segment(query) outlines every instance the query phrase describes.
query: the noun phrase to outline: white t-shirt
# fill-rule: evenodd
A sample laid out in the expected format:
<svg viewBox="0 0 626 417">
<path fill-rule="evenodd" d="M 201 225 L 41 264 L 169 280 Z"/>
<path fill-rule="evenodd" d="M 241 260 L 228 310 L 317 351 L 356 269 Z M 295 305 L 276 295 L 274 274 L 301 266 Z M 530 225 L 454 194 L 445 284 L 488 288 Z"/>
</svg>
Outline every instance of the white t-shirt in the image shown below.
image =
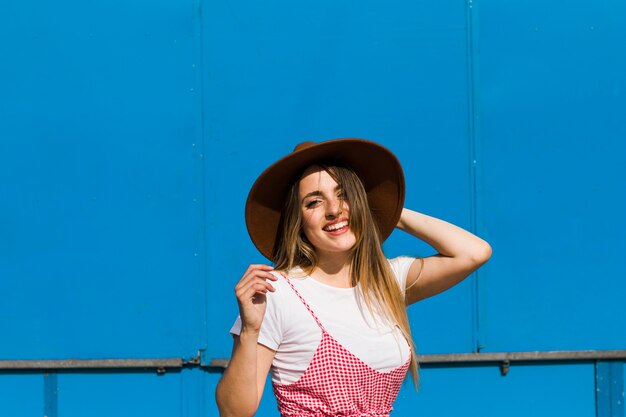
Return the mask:
<svg viewBox="0 0 626 417">
<path fill-rule="evenodd" d="M 388 371 L 402 365 L 408 360 L 410 353 L 409 345 L 396 325 L 386 322 L 380 314 L 368 311 L 356 288 L 339 288 L 327 285 L 308 276 L 297 278 L 289 276 L 291 282 L 313 311 L 329 334 L 348 350 L 372 368 L 382 372 Z M 310 313 L 284 278 L 278 272 L 272 272 L 279 280 L 271 282 L 276 291 L 267 293 L 267 304 L 266 311 L 259 335 L 258 342 L 276 351 L 271 368 L 272 382 L 287 384 L 297 381 L 307 368 L 322 338 L 321 330 Z M 388 261 L 401 289 L 405 289 L 407 273 L 415 257 L 398 257 Z M 238 336 L 241 330 L 241 321 L 239 316 L 229 332 Z"/>
</svg>

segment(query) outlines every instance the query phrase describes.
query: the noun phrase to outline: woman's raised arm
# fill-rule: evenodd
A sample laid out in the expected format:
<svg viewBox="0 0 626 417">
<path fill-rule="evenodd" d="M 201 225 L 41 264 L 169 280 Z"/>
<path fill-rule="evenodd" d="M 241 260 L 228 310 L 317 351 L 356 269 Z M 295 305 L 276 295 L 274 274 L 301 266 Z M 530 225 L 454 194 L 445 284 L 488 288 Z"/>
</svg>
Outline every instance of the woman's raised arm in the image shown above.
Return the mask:
<svg viewBox="0 0 626 417">
<path fill-rule="evenodd" d="M 409 270 L 406 282 L 406 304 L 408 305 L 442 292 L 457 284 L 489 260 L 492 252 L 490 245 L 484 240 L 461 228 L 445 221 L 404 208 L 398 224 L 398 228 L 428 243 L 439 252 L 437 255 L 414 261 Z"/>
</svg>

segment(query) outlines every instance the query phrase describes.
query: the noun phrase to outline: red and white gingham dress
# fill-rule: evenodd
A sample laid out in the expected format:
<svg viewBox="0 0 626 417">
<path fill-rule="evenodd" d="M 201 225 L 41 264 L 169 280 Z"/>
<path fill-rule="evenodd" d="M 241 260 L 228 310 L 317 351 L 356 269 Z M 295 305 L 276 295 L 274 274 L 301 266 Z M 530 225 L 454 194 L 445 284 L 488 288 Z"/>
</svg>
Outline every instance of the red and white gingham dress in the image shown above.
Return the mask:
<svg viewBox="0 0 626 417">
<path fill-rule="evenodd" d="M 322 339 L 308 367 L 296 382 L 288 384 L 272 383 L 281 417 L 316 417 L 339 416 L 345 417 L 388 416 L 410 365 L 410 356 L 405 364 L 386 372 L 376 371 L 349 351 L 328 334 L 315 314 L 290 281 L 283 276 L 311 314 L 322 331 Z"/>
</svg>

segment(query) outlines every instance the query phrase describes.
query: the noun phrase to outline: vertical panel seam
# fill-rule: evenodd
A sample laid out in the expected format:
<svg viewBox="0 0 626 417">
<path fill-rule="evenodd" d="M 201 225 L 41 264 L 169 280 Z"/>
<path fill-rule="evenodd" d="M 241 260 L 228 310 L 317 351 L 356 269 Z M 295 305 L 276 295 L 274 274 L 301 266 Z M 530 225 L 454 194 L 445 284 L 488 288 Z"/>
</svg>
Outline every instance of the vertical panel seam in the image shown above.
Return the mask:
<svg viewBox="0 0 626 417">
<path fill-rule="evenodd" d="M 468 124 L 469 170 L 470 204 L 470 227 L 474 233 L 479 234 L 478 225 L 478 213 L 479 209 L 478 192 L 478 181 L 477 168 L 479 147 L 477 143 L 478 105 L 478 100 L 476 92 L 477 56 L 477 49 L 474 42 L 475 36 L 474 32 L 477 26 L 475 5 L 473 0 L 466 0 L 466 52 L 467 74 L 467 105 L 468 111 L 467 120 Z M 473 275 L 473 283 L 471 295 L 472 299 L 472 344 L 475 351 L 479 352 L 484 348 L 480 335 L 480 319 L 479 274 L 477 270 Z"/>
<path fill-rule="evenodd" d="M 207 248 L 206 201 L 206 175 L 205 134 L 205 117 L 204 119 L 205 105 L 204 66 L 204 30 L 202 8 L 202 0 L 194 0 L 194 31 L 196 36 L 195 49 L 195 60 L 197 63 L 194 68 L 196 70 L 195 81 L 198 85 L 196 91 L 198 91 L 199 97 L 196 101 L 198 106 L 197 113 L 198 132 L 196 134 L 196 139 L 199 144 L 201 158 L 199 158 L 200 168 L 200 212 L 201 226 L 200 235 L 201 235 L 199 252 L 201 255 L 201 288 L 197 289 L 201 293 L 200 297 L 201 307 L 201 344 L 200 348 L 201 361 L 208 344 L 208 325 L 207 321 L 208 317 L 208 281 L 209 277 L 208 270 Z"/>
</svg>

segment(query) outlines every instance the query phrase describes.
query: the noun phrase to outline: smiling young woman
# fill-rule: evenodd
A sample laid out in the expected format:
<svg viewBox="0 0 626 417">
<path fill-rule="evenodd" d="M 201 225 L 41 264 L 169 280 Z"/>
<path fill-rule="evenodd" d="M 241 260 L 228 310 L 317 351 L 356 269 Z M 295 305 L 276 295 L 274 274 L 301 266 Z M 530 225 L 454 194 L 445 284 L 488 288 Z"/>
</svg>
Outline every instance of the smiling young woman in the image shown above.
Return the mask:
<svg viewBox="0 0 626 417">
<path fill-rule="evenodd" d="M 452 287 L 487 261 L 491 255 L 491 248 L 485 241 L 450 223 L 404 208 L 404 177 L 398 160 L 389 150 L 374 142 L 358 139 L 340 139 L 318 143 L 309 142 L 298 145 L 293 152 L 272 165 L 261 174 L 251 189 L 246 206 L 246 222 L 253 244 L 275 265 L 251 265 L 235 287 L 240 314 L 231 330 L 234 338 L 232 358 L 216 390 L 216 399 L 222 416 L 252 416 L 258 407 L 269 372 L 281 416 L 387 416 L 409 369 L 417 385 L 417 360 L 405 306 Z M 421 259 L 406 257 L 386 259 L 381 244 L 395 228 L 403 230 L 435 247 L 439 254 Z"/>
</svg>

